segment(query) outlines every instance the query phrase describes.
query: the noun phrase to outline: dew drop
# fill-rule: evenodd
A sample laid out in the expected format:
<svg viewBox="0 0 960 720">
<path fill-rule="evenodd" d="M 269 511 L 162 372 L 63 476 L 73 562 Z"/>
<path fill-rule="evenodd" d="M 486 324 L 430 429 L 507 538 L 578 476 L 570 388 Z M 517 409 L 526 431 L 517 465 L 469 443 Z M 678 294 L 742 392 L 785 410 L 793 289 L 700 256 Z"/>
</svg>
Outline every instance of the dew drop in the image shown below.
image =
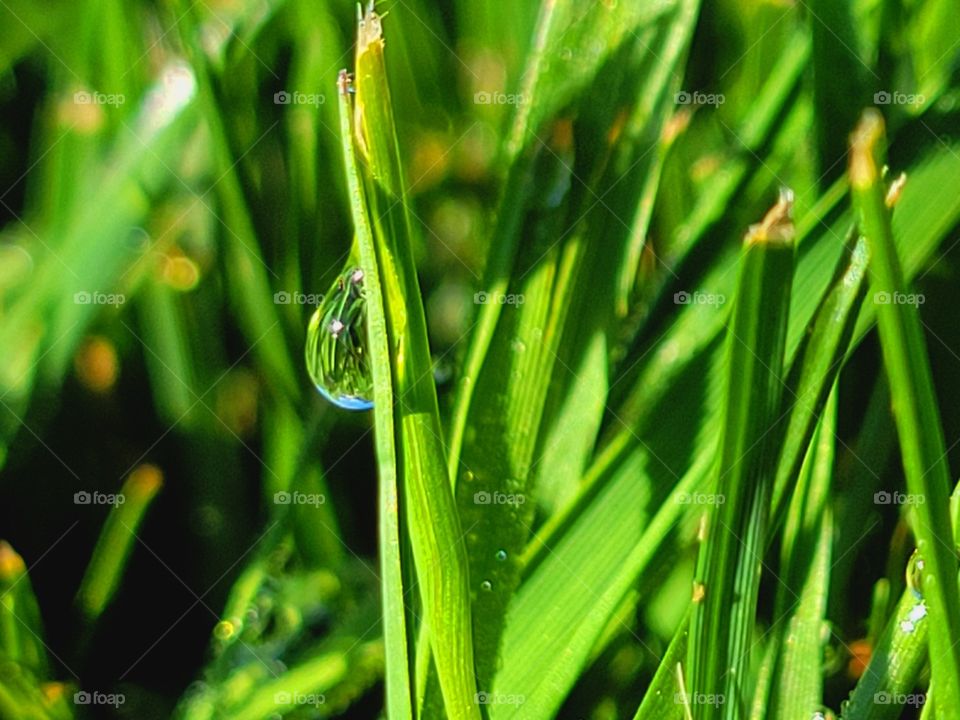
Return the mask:
<svg viewBox="0 0 960 720">
<path fill-rule="evenodd" d="M 480 586 L 483 591 L 491 591 L 493 586 L 492 587 L 492 583 L 488 580 L 484 580 L 481 584 Z"/>
<path fill-rule="evenodd" d="M 235 627 L 230 621 L 224 620 L 217 624 L 214 629 L 214 636 L 221 641 L 225 641 L 231 638 L 235 632 Z"/>
<path fill-rule="evenodd" d="M 519 354 L 525 352 L 526 346 L 524 342 L 518 338 L 516 338 L 512 341 L 511 346 L 514 352 Z"/>
<path fill-rule="evenodd" d="M 502 562 L 506 560 L 508 556 L 507 552 L 502 549 L 497 551 L 495 556 L 497 560 Z"/>
<path fill-rule="evenodd" d="M 369 365 L 366 331 L 366 309 L 362 270 L 352 266 L 338 277 L 310 320 L 306 344 L 306 365 L 312 381 L 319 392 L 338 407 L 350 410 L 368 410 L 373 407 L 372 394 L 373 383 Z"/>
<path fill-rule="evenodd" d="M 571 49 L 566 47 L 561 50 L 560 55 L 561 59 L 565 61 L 570 61 L 573 57 L 573 53 Z"/>
<path fill-rule="evenodd" d="M 922 575 L 924 568 L 924 562 L 918 551 L 914 550 L 908 562 L 905 573 L 906 584 L 916 598 L 918 599 L 922 598 Z"/>
</svg>

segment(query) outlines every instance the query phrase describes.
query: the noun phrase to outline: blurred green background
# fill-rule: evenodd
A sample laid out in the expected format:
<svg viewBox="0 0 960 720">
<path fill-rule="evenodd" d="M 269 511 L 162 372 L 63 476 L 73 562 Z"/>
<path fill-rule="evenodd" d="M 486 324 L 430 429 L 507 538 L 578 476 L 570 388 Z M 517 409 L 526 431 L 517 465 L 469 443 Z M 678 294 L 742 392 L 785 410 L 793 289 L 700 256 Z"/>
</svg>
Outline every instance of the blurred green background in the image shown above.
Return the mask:
<svg viewBox="0 0 960 720">
<path fill-rule="evenodd" d="M 201 717 L 208 692 L 243 694 L 277 670 L 348 654 L 348 672 L 333 673 L 323 712 L 373 718 L 382 706 L 377 638 L 375 476 L 369 415 L 338 410 L 315 393 L 305 372 L 302 348 L 312 297 L 326 292 L 344 264 L 352 236 L 342 168 L 335 92 L 337 71 L 350 66 L 357 7 L 341 0 L 75 0 L 0 0 L 0 535 L 24 559 L 38 600 L 52 669 L 42 678 L 47 695 L 83 689 L 125 693 L 122 707 L 71 708 L 91 716 L 167 718 L 187 692 L 188 717 Z M 702 6 L 663 135 L 638 140 L 664 156 L 645 252 L 627 274 L 635 302 L 619 320 L 619 343 L 611 349 L 613 388 L 600 438 L 615 430 L 646 356 L 675 320 L 671 292 L 695 287 L 766 210 L 781 184 L 795 188 L 799 217 L 831 225 L 841 212 L 820 198 L 844 172 L 847 137 L 862 107 L 883 105 L 894 139 L 890 156 L 899 169 L 930 153 L 956 158 L 960 92 L 955 73 L 960 18 L 944 2 L 716 0 Z M 420 241 L 416 250 L 443 415 L 448 412 L 475 311 L 505 169 L 500 164 L 535 31 L 538 3 L 489 0 L 398 0 L 382 3 L 393 99 Z M 606 81 L 632 53 L 657 65 L 644 29 L 598 60 L 591 79 L 538 134 L 537 141 L 563 147 L 564 132 L 575 136 L 571 167 L 555 167 L 537 180 L 544 207 L 585 192 L 581 171 L 618 127 L 597 110 L 620 90 Z M 926 264 L 919 285 L 948 444 L 960 435 L 955 215 L 945 214 L 939 251 Z M 129 565 L 106 611 L 85 609 L 77 594 L 109 510 L 104 504 L 76 504 L 75 492 L 117 493 L 131 476 L 163 483 L 129 547 Z M 618 717 L 635 707 L 656 665 L 630 637 L 613 637 L 567 701 L 566 717 Z M 843 559 L 849 596 L 832 599 L 840 632 L 852 639 L 860 632 L 853 608 L 864 606 L 899 521 L 882 513 L 857 527 L 858 550 Z M 879 370 L 876 340 L 869 335 L 846 369 L 839 434 L 853 443 Z M 642 612 L 647 642 L 663 645 L 679 618 L 669 599 L 688 595 L 689 556 L 680 572 L 663 571 L 664 592 Z M 690 462 L 692 429 L 659 454 L 681 475 Z M 276 493 L 297 491 L 325 498 L 317 509 L 276 502 Z M 540 522 L 575 489 L 553 488 L 540 509 Z M 852 683 L 840 659 L 831 692 L 839 699 Z M 260 610 L 236 623 L 231 609 L 247 607 L 251 591 Z M 900 467 L 881 455 L 876 465 L 895 476 Z M 885 552 L 872 554 L 860 531 L 866 531 Z M 590 46 L 569 49 L 572 63 L 591 53 Z M 572 201 L 562 222 L 577 221 Z M 602 222 L 593 250 L 603 252 Z"/>
</svg>

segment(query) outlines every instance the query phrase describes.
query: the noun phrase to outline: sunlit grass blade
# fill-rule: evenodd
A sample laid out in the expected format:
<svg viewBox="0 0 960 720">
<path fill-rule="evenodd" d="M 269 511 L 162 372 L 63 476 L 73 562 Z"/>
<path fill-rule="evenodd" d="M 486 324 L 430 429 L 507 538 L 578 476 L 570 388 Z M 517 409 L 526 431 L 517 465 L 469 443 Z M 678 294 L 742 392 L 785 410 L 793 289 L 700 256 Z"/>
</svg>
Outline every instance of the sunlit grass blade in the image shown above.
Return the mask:
<svg viewBox="0 0 960 720">
<path fill-rule="evenodd" d="M 384 384 L 374 371 L 375 408 L 378 436 L 384 432 L 380 417 L 392 413 L 406 524 L 414 559 L 425 626 L 448 718 L 478 718 L 467 556 L 444 453 L 433 370 L 412 247 L 413 227 L 401 167 L 384 57 L 385 42 L 380 17 L 372 8 L 360 19 L 355 72 L 355 124 L 350 135 L 350 117 L 342 119 L 345 146 L 355 139 L 365 164 L 358 174 L 348 168 L 351 184 L 361 176 L 366 180 L 363 192 L 372 234 L 358 233 L 362 266 L 365 271 L 375 263 L 379 283 L 370 289 L 370 351 L 377 363 L 378 353 L 389 359 L 390 392 L 384 392 Z M 347 80 L 341 82 L 341 112 L 349 113 Z M 373 318 L 373 312 L 382 312 L 383 324 Z"/>
<path fill-rule="evenodd" d="M 23 558 L 6 541 L 0 541 L 0 653 L 7 659 L 29 668 L 40 676 L 46 676 L 49 669 L 46 649 L 43 645 L 44 630 L 39 608 Z"/>
<path fill-rule="evenodd" d="M 695 577 L 687 668 L 692 696 L 721 700 L 694 705 L 694 718 L 739 718 L 748 701 L 746 676 L 763 552 L 776 446 L 783 429 L 777 426 L 783 383 L 782 372 L 794 261 L 794 229 L 791 217 L 792 197 L 783 197 L 760 224 L 750 229 L 745 241 L 732 320 L 728 333 L 727 401 L 714 492 L 725 499 L 706 514 L 701 531 L 701 548 Z"/>
<path fill-rule="evenodd" d="M 375 449 L 378 472 L 378 540 L 381 581 L 384 644 L 386 656 L 385 679 L 386 690 L 385 707 L 389 718 L 413 717 L 412 689 L 408 644 L 412 629 L 407 627 L 401 543 L 402 539 L 399 504 L 397 454 L 394 411 L 394 382 L 392 376 L 384 296 L 364 188 L 359 172 L 354 143 L 353 107 L 349 97 L 349 79 L 345 70 L 342 74 L 338 96 L 340 111 L 340 127 L 351 208 L 364 276 L 367 310 L 367 335 L 375 405 L 380 407 L 374 412 L 375 434 Z"/>
<path fill-rule="evenodd" d="M 937 685 L 936 701 L 946 714 L 960 705 L 960 650 L 954 639 L 960 636 L 960 591 L 957 584 L 958 567 L 948 499 L 951 484 L 941 425 L 925 342 L 917 308 L 902 302 L 899 298 L 907 297 L 908 289 L 894 239 L 884 185 L 881 176 L 885 152 L 884 122 L 878 112 L 866 112 L 853 138 L 850 165 L 850 181 L 863 232 L 871 246 L 872 256 L 870 268 L 880 339 L 891 395 L 908 491 L 925 501 L 913 506 L 912 526 L 917 539 L 917 549 L 924 562 L 923 594 L 930 611 L 931 623 L 939 629 L 930 635 L 930 655 L 933 680 Z"/>
<path fill-rule="evenodd" d="M 85 619 L 89 622 L 96 622 L 106 608 L 119 586 L 131 552 L 137 543 L 137 533 L 146 512 L 162 485 L 162 475 L 155 466 L 143 465 L 135 469 L 122 487 L 117 497 L 124 500 L 111 508 L 94 550 L 77 595 L 77 603 Z"/>
</svg>

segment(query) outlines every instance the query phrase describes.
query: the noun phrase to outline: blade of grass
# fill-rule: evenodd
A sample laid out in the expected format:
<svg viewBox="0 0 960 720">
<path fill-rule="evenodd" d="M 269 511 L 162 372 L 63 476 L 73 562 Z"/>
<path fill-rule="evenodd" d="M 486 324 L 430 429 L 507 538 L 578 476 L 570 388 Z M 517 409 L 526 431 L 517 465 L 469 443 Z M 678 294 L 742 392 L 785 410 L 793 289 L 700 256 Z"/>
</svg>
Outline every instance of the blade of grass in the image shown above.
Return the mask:
<svg viewBox="0 0 960 720">
<path fill-rule="evenodd" d="M 0 654 L 9 660 L 29 668 L 39 675 L 45 677 L 49 671 L 46 649 L 43 645 L 44 632 L 38 604 L 22 557 L 5 541 L 0 541 Z"/>
<path fill-rule="evenodd" d="M 790 215 L 793 197 L 785 197 L 773 208 L 761 224 L 751 229 L 746 238 L 728 343 L 728 393 L 715 492 L 725 500 L 711 509 L 701 530 L 702 543 L 694 584 L 694 609 L 691 617 L 688 674 L 693 697 L 720 698 L 720 702 L 695 705 L 694 718 L 739 718 L 745 704 L 749 646 L 759 585 L 760 559 L 764 552 L 767 515 L 775 457 L 773 449 L 782 432 L 776 428 L 783 384 L 782 371 L 794 260 L 794 228 Z"/>
<path fill-rule="evenodd" d="M 375 395 L 375 416 L 394 412 L 402 470 L 400 477 L 411 544 L 430 643 L 447 714 L 451 718 L 480 718 L 474 676 L 474 657 L 467 555 L 444 453 L 425 319 L 412 252 L 412 225 L 404 183 L 386 73 L 381 17 L 371 8 L 360 21 L 356 60 L 355 136 L 366 163 L 366 197 L 373 235 L 369 237 L 359 236 L 363 268 L 375 261 L 379 277 L 383 279 L 382 309 L 384 321 L 382 330 L 370 323 L 371 353 L 386 352 L 390 360 L 392 395 Z M 342 113 L 347 111 L 345 82 L 342 84 Z M 374 332 L 383 335 L 374 342 Z"/>
<path fill-rule="evenodd" d="M 401 559 L 401 539 L 398 484 L 397 453 L 393 408 L 394 395 L 384 296 L 363 185 L 359 172 L 354 145 L 353 109 L 349 94 L 348 78 L 345 71 L 341 73 L 339 93 L 340 127 L 351 208 L 364 276 L 367 308 L 367 329 L 375 407 L 374 415 L 376 456 L 379 484 L 378 502 L 379 540 L 385 657 L 386 711 L 389 718 L 413 718 L 411 695 L 410 664 L 408 658 L 408 629 L 406 625 L 404 580 Z"/>
<path fill-rule="evenodd" d="M 834 389 L 809 450 L 791 506 L 782 541 L 781 579 L 777 595 L 772 644 L 776 649 L 779 659 L 770 701 L 764 705 L 774 718 L 786 720 L 808 720 L 823 706 L 823 627 L 830 584 L 830 563 L 833 540 L 833 520 L 828 505 L 833 472 L 838 392 Z"/>
<path fill-rule="evenodd" d="M 96 623 L 113 597 L 119 585 L 136 540 L 137 532 L 146 512 L 162 485 L 162 475 L 157 468 L 143 464 L 133 471 L 122 487 L 118 498 L 123 498 L 122 502 L 114 505 L 110 510 L 82 580 L 76 600 L 81 612 L 88 623 Z"/>
<path fill-rule="evenodd" d="M 854 201 L 873 254 L 870 269 L 874 289 L 881 346 L 890 387 L 908 491 L 925 500 L 914 507 L 913 528 L 917 538 L 917 549 L 924 561 L 923 593 L 930 610 L 931 622 L 939 628 L 930 637 L 931 671 L 937 686 L 938 714 L 951 712 L 960 705 L 960 648 L 953 643 L 960 634 L 960 591 L 956 582 L 958 567 L 949 509 L 949 472 L 936 398 L 922 330 L 917 310 L 898 301 L 898 295 L 906 296 L 908 289 L 895 243 L 881 175 L 885 150 L 884 122 L 877 111 L 867 111 L 852 139 L 850 178 Z"/>
</svg>

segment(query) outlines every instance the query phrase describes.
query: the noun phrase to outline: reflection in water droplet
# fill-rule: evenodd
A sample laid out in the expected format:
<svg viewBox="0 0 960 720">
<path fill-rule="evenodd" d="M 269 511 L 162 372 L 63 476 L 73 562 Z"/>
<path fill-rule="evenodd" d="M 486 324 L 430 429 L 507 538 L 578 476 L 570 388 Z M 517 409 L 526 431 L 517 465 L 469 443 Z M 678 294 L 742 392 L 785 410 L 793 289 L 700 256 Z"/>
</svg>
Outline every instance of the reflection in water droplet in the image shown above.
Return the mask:
<svg viewBox="0 0 960 720">
<path fill-rule="evenodd" d="M 366 331 L 366 311 L 363 284 L 363 271 L 356 267 L 348 269 L 338 277 L 311 319 L 308 330 L 306 345 L 306 362 L 308 371 L 316 387 L 322 395 L 339 407 L 350 410 L 367 410 L 373 407 L 372 396 L 372 378 L 369 365 Z"/>
<path fill-rule="evenodd" d="M 508 556 L 506 550 L 501 549 L 496 552 L 496 559 L 501 562 L 506 560 Z"/>
<path fill-rule="evenodd" d="M 493 586 L 492 587 L 492 583 L 488 580 L 484 580 L 481 584 L 481 589 L 485 591 L 491 591 Z"/>
<path fill-rule="evenodd" d="M 924 568 L 924 562 L 918 551 L 914 550 L 908 562 L 905 573 L 906 584 L 917 599 L 922 598 L 922 575 Z"/>
</svg>

